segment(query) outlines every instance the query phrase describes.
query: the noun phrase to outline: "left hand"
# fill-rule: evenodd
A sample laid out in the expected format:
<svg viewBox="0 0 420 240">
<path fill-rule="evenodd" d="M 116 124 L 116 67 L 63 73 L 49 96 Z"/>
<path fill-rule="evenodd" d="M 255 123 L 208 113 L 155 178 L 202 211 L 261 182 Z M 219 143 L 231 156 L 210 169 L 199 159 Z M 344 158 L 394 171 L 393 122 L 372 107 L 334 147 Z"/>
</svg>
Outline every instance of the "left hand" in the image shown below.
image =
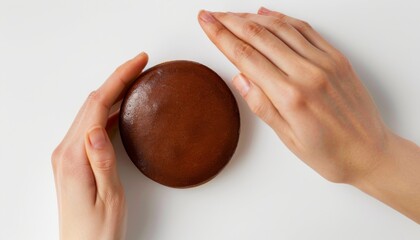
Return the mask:
<svg viewBox="0 0 420 240">
<path fill-rule="evenodd" d="M 105 128 L 109 119 L 111 107 L 121 98 L 122 94 L 132 81 L 136 79 L 147 63 L 148 58 L 145 53 L 141 53 L 118 68 L 99 89 L 91 93 L 82 107 L 65 137 L 55 150 L 52 156 L 52 161 L 59 208 L 60 239 L 124 239 L 125 233 L 126 209 L 124 191 L 117 172 L 115 155 L 114 150 Z"/>
</svg>

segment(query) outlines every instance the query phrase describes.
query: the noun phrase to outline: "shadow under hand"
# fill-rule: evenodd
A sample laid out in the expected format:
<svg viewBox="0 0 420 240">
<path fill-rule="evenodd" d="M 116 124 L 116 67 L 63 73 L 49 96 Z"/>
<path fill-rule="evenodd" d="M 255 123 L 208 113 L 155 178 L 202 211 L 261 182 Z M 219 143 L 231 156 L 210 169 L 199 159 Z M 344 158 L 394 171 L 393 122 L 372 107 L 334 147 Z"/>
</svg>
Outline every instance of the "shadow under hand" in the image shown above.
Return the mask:
<svg viewBox="0 0 420 240">
<path fill-rule="evenodd" d="M 379 74 L 371 71 L 366 66 L 370 65 L 364 62 L 360 59 L 353 57 L 353 56 L 349 58 L 352 60 L 352 64 L 355 70 L 374 100 L 375 104 L 376 104 L 383 119 L 387 126 L 393 129 L 398 125 L 398 121 L 396 117 L 395 110 L 395 106 L 393 102 L 389 99 L 388 95 L 385 90 L 381 83 L 381 79 L 384 79 L 384 76 L 379 76 Z"/>
<path fill-rule="evenodd" d="M 232 158 L 226 167 L 223 171 L 231 171 L 228 169 L 238 169 L 238 164 L 241 164 L 241 159 L 245 159 L 251 148 L 252 144 L 255 134 L 258 118 L 249 110 L 248 106 L 241 96 L 237 93 L 229 83 L 229 86 L 233 93 L 238 104 L 240 115 L 240 134 L 238 144 L 235 152 Z"/>
</svg>

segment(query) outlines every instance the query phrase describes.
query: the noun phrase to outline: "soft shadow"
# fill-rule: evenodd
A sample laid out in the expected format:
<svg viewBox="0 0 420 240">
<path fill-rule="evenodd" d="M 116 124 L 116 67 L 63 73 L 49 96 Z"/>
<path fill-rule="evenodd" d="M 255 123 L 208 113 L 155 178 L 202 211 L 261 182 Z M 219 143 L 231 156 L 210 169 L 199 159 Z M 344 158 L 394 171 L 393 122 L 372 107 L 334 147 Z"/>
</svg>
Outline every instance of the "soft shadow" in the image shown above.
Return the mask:
<svg viewBox="0 0 420 240">
<path fill-rule="evenodd" d="M 397 127 L 398 123 L 397 115 L 395 113 L 395 103 L 391 101 L 388 96 L 392 93 L 387 93 L 386 90 L 381 83 L 381 79 L 385 79 L 385 76 L 381 76 L 381 74 L 377 72 L 373 72 L 369 67 L 369 63 L 364 61 L 363 59 L 357 58 L 357 56 L 349 56 L 349 58 L 352 62 L 354 68 L 371 95 L 381 114 L 382 118 L 388 127 L 392 128 Z"/>
<path fill-rule="evenodd" d="M 227 82 L 228 85 L 232 92 L 235 97 L 236 101 L 237 101 L 240 114 L 240 134 L 238 143 L 237 148 L 232 158 L 226 167 L 223 171 L 229 172 L 234 169 L 238 169 L 242 159 L 246 158 L 247 155 L 252 147 L 252 144 L 254 137 L 256 129 L 256 125 L 258 120 L 256 116 L 251 112 L 248 106 L 244 100 L 237 92 L 231 84 L 231 82 Z M 230 79 L 225 76 L 223 76 L 223 79 Z"/>
<path fill-rule="evenodd" d="M 154 229 L 160 216 L 158 207 L 159 205 L 158 197 L 156 195 L 156 186 L 139 171 L 126 154 L 120 138 L 119 131 L 118 131 L 113 138 L 113 143 L 117 155 L 118 163 L 118 171 L 125 190 L 127 205 L 128 216 L 127 223 L 127 234 L 126 239 L 130 240 L 145 239 L 150 239 L 150 237 L 156 229 Z"/>
</svg>

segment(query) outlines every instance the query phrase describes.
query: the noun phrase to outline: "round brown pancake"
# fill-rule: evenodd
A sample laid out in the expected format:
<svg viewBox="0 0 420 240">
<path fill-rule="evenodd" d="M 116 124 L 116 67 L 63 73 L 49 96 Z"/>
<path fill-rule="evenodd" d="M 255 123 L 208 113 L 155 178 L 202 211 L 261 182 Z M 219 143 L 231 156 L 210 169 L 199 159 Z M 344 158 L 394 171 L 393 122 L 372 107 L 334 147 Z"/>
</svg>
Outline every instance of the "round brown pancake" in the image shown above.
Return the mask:
<svg viewBox="0 0 420 240">
<path fill-rule="evenodd" d="M 230 160 L 236 148 L 239 137 L 240 123 L 239 112 L 235 98 L 225 82 L 213 71 L 204 65 L 189 61 L 171 61 L 154 66 L 140 75 L 127 92 L 121 106 L 119 126 L 123 144 L 130 158 L 140 171 L 152 180 L 167 186 L 179 188 L 192 187 L 203 183 L 214 177 Z"/>
</svg>

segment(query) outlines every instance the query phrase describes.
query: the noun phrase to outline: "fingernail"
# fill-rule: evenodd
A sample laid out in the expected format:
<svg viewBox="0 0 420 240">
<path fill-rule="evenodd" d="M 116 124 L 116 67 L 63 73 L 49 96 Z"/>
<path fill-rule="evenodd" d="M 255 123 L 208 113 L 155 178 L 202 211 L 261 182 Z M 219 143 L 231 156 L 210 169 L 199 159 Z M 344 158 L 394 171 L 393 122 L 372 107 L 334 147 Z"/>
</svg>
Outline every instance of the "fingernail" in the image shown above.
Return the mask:
<svg viewBox="0 0 420 240">
<path fill-rule="evenodd" d="M 245 97 L 249 91 L 250 89 L 250 83 L 241 73 L 234 78 L 233 84 L 234 86 L 238 91 L 242 97 Z"/>
<path fill-rule="evenodd" d="M 144 52 L 142 52 L 138 54 L 133 58 L 135 59 L 140 57 L 141 56 L 145 55 L 147 53 Z"/>
<path fill-rule="evenodd" d="M 260 7 L 259 11 L 258 9 L 258 14 L 263 14 L 261 15 L 267 14 L 271 12 L 272 11 L 264 7 Z"/>
<path fill-rule="evenodd" d="M 96 127 L 89 131 L 88 136 L 90 144 L 94 149 L 102 149 L 105 145 L 107 140 L 106 139 L 105 134 L 106 134 L 102 127 Z"/>
<path fill-rule="evenodd" d="M 215 19 L 209 11 L 203 10 L 199 13 L 199 17 L 203 22 L 210 23 L 215 22 Z"/>
</svg>

